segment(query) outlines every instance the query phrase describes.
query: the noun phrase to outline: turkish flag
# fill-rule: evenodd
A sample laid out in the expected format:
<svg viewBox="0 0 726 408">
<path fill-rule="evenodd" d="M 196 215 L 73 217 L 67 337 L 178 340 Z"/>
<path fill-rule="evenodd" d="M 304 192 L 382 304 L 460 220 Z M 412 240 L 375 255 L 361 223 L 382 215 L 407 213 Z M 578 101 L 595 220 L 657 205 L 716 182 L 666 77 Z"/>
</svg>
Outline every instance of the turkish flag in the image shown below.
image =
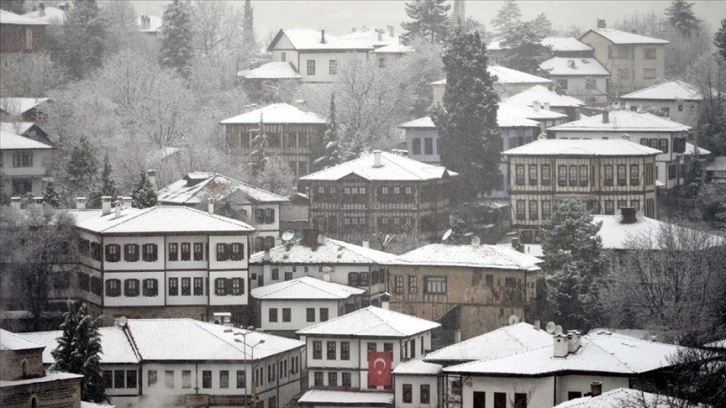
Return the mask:
<svg viewBox="0 0 726 408">
<path fill-rule="evenodd" d="M 380 352 L 368 351 L 368 386 L 391 386 L 392 357 L 392 352 Z"/>
</svg>

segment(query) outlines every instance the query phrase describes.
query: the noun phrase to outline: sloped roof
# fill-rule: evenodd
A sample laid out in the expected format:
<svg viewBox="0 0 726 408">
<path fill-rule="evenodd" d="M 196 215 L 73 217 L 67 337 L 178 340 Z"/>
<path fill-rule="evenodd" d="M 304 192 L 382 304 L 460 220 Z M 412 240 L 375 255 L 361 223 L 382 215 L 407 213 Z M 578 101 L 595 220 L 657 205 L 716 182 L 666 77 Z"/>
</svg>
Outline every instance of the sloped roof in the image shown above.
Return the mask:
<svg viewBox="0 0 726 408">
<path fill-rule="evenodd" d="M 33 140 L 27 137 L 23 136 L 7 131 L 4 129 L 0 129 L 0 150 L 30 149 L 52 149 L 52 146 Z"/>
<path fill-rule="evenodd" d="M 324 124 L 327 122 L 315 113 L 304 111 L 294 106 L 283 103 L 273 104 L 230 118 L 221 121 L 220 124 L 260 124 L 260 115 L 264 124 L 285 124 L 289 123 L 300 124 Z"/>
<path fill-rule="evenodd" d="M 301 177 L 300 180 L 310 181 L 315 180 L 338 180 L 351 174 L 355 174 L 367 180 L 430 180 L 442 178 L 446 174 L 453 176 L 458 174 L 442 167 L 427 164 L 395 154 L 381 151 L 381 167 L 373 167 L 374 154 L 365 156 Z"/>
<path fill-rule="evenodd" d="M 13 116 L 19 116 L 28 111 L 48 101 L 50 98 L 34 98 L 12 97 L 4 97 L 0 99 L 0 110 L 2 110 Z"/>
<path fill-rule="evenodd" d="M 706 405 L 690 403 L 686 401 L 674 398 L 669 396 L 645 392 L 641 390 L 626 388 L 619 388 L 602 393 L 597 397 L 588 396 L 574 399 L 558 404 L 553 408 L 616 408 L 641 406 L 651 408 L 692 407 L 700 407 L 705 408 Z"/>
<path fill-rule="evenodd" d="M 172 361 L 187 360 L 196 361 L 247 360 L 251 358 L 252 352 L 249 346 L 258 344 L 261 339 L 265 341 L 254 347 L 254 359 L 260 359 L 298 348 L 303 347 L 304 343 L 300 341 L 243 329 L 233 329 L 226 326 L 189 319 L 128 319 L 127 329 L 143 361 Z M 247 345 L 243 341 L 243 337 L 234 333 L 248 333 L 245 338 Z"/>
<path fill-rule="evenodd" d="M 253 69 L 239 72 L 238 75 L 247 79 L 301 79 L 302 77 L 289 62 L 270 62 Z"/>
<path fill-rule="evenodd" d="M 379 54 L 377 53 L 382 53 L 401 54 L 413 52 L 414 50 L 410 47 L 400 44 L 390 44 L 375 49 L 373 52 Z"/>
<path fill-rule="evenodd" d="M 140 361 L 134 350 L 132 345 L 122 328 L 116 326 L 111 327 L 103 327 L 99 328 L 99 332 L 103 351 L 100 355 L 100 362 L 106 364 L 134 364 Z M 36 332 L 24 333 L 28 338 L 45 346 L 42 357 L 44 364 L 52 364 L 56 362 L 51 353 L 58 345 L 57 339 L 63 335 L 60 329 L 55 331 Z"/>
<path fill-rule="evenodd" d="M 394 375 L 438 375 L 442 369 L 442 365 L 428 362 L 421 359 L 415 359 L 399 363 L 393 371 Z"/>
<path fill-rule="evenodd" d="M 690 84 L 680 81 L 674 80 L 660 83 L 621 96 L 620 99 L 633 100 L 663 100 L 670 101 L 674 100 L 695 101 L 699 101 L 703 99 L 702 92 Z"/>
<path fill-rule="evenodd" d="M 383 264 L 395 258 L 395 255 L 377 250 L 356 245 L 342 241 L 325 238 L 324 244 L 317 246 L 315 250 L 298 241 L 288 248 L 284 245 L 279 246 L 271 249 L 269 253 L 270 259 L 268 262 L 276 264 Z M 260 252 L 250 255 L 249 264 L 259 264 L 263 262 L 264 252 Z"/>
<path fill-rule="evenodd" d="M 579 58 L 553 57 L 541 63 L 539 66 L 542 70 L 548 71 L 549 75 L 554 76 L 610 76 L 610 72 L 594 58 Z"/>
<path fill-rule="evenodd" d="M 32 384 L 44 383 L 48 383 L 56 381 L 62 381 L 72 379 L 76 379 L 80 381 L 84 378 L 83 375 L 78 374 L 74 374 L 63 372 L 46 372 L 42 377 L 28 378 L 14 381 L 0 380 L 0 389 L 5 387 L 20 386 L 20 385 L 25 386 Z"/>
<path fill-rule="evenodd" d="M 533 142 L 501 152 L 505 155 L 543 156 L 547 155 L 554 156 L 645 156 L 656 155 L 662 153 L 660 150 L 621 139 L 538 139 Z"/>
<path fill-rule="evenodd" d="M 394 396 L 393 392 L 357 391 L 327 390 L 319 389 L 311 389 L 306 392 L 299 398 L 298 403 L 303 404 L 324 405 L 328 404 L 339 405 L 353 405 L 374 406 L 378 405 L 389 406 L 393 404 Z"/>
<path fill-rule="evenodd" d="M 639 247 L 650 243 L 652 249 L 659 249 L 663 246 L 658 241 L 659 234 L 666 228 L 672 227 L 665 222 L 643 216 L 637 214 L 637 222 L 629 224 L 621 224 L 622 216 L 618 215 L 593 215 L 593 223 L 603 222 L 598 234 L 602 240 L 602 248 L 607 249 L 630 249 L 636 240 Z M 674 239 L 681 237 L 691 242 L 698 242 L 708 246 L 726 246 L 726 238 L 715 235 L 701 235 L 707 233 L 679 226 L 673 225 L 675 235 Z"/>
<path fill-rule="evenodd" d="M 528 89 L 514 95 L 505 100 L 505 102 L 517 105 L 532 106 L 536 100 L 542 104 L 549 103 L 551 107 L 579 107 L 584 105 L 583 102 L 573 97 L 565 95 L 560 95 L 555 92 L 551 91 L 545 87 L 540 85 L 536 85 Z"/>
<path fill-rule="evenodd" d="M 508 109 L 513 112 L 517 112 L 523 117 L 534 120 L 561 119 L 567 118 L 566 114 L 554 111 L 540 107 L 540 108 L 536 110 L 532 107 L 512 104 L 507 102 L 500 102 L 499 104 L 501 110 L 502 105 L 507 105 Z"/>
<path fill-rule="evenodd" d="M 409 121 L 399 125 L 399 128 L 436 128 L 430 116 L 426 116 L 420 118 Z"/>
<path fill-rule="evenodd" d="M 321 30 L 305 29 L 281 29 L 277 34 L 268 47 L 268 51 L 272 51 L 273 47 L 284 34 L 296 50 L 300 51 L 305 50 L 309 51 L 320 50 L 356 50 L 369 51 L 373 50 L 372 40 L 365 38 L 346 38 L 342 36 L 336 36 L 326 30 L 325 35 L 325 43 L 321 43 L 321 39 L 322 35 Z"/>
<path fill-rule="evenodd" d="M 491 75 L 496 76 L 495 83 L 502 84 L 543 84 L 548 85 L 552 83 L 552 80 L 540 77 L 520 71 L 505 67 L 496 65 L 487 66 L 487 72 Z M 445 79 L 444 79 L 430 83 L 433 85 L 446 85 L 446 79 Z"/>
<path fill-rule="evenodd" d="M 572 37 L 557 37 L 551 36 L 543 38 L 540 44 L 551 48 L 553 52 L 562 52 L 585 51 L 592 51 L 593 49 L 589 46 L 581 42 L 576 38 Z"/>
<path fill-rule="evenodd" d="M 497 113 L 497 124 L 499 128 L 520 127 L 539 127 L 539 123 L 529 118 L 529 116 L 540 116 L 533 110 L 525 107 L 521 108 L 512 104 L 504 103 L 499 103 Z M 434 129 L 436 128 L 430 116 L 426 116 L 399 125 L 399 128 L 425 128 Z M 555 118 L 566 117 L 566 115 L 553 112 L 552 116 L 545 114 L 541 115 L 549 118 Z"/>
<path fill-rule="evenodd" d="M 354 41 L 372 46 L 377 48 L 399 43 L 397 36 L 392 36 L 387 32 L 381 32 L 380 39 L 379 38 L 379 32 L 383 29 L 363 29 L 354 31 L 343 34 L 337 35 L 337 38 L 348 41 Z"/>
<path fill-rule="evenodd" d="M 365 289 L 360 289 L 332 282 L 328 282 L 314 278 L 305 276 L 300 278 L 268 285 L 256 288 L 251 291 L 251 296 L 259 300 L 293 300 L 308 299 L 312 300 L 327 299 L 346 299 L 354 295 L 359 295 L 365 293 Z"/>
<path fill-rule="evenodd" d="M 417 317 L 372 306 L 369 306 L 351 313 L 297 331 L 296 334 L 305 336 L 309 335 L 359 337 L 381 337 L 394 338 L 407 337 L 434 329 L 441 326 L 439 323 L 423 319 Z"/>
<path fill-rule="evenodd" d="M 553 342 L 552 335 L 543 330 L 539 329 L 528 323 L 521 322 L 513 325 L 505 326 L 500 328 L 429 353 L 423 359 L 427 361 L 454 362 L 466 362 L 497 358 L 522 353 L 541 348 L 551 346 Z"/>
<path fill-rule="evenodd" d="M 664 40 L 645 36 L 610 28 L 598 28 L 596 29 L 592 29 L 580 36 L 580 40 L 585 37 L 588 33 L 593 32 L 600 35 L 615 44 L 619 44 L 623 45 L 628 44 L 667 44 L 670 42 Z"/>
<path fill-rule="evenodd" d="M 709 348 L 719 348 L 726 349 L 726 339 L 722 339 L 724 340 L 720 340 L 704 344 L 704 347 Z"/>
<path fill-rule="evenodd" d="M 389 265 L 447 266 L 452 267 L 490 268 L 522 270 L 539 270 L 538 264 L 541 260 L 510 248 L 498 245 L 463 245 L 429 244 L 401 255 L 388 262 Z"/>
<path fill-rule="evenodd" d="M 44 347 L 44 345 L 26 337 L 25 335 L 19 335 L 3 329 L 0 329 L 0 350 L 10 350 L 15 351 L 39 349 Z"/>
<path fill-rule="evenodd" d="M 696 145 L 687 142 L 684 154 L 687 155 L 695 155 L 696 153 Z M 711 153 L 712 152 L 708 150 L 701 147 L 698 147 L 699 155 L 703 156 L 706 155 L 710 155 Z"/>
<path fill-rule="evenodd" d="M 27 131 L 34 126 L 38 126 L 33 122 L 0 122 L 0 130 L 6 132 L 13 133 L 17 135 L 22 135 Z"/>
<path fill-rule="evenodd" d="M 465 363 L 445 368 L 445 372 L 487 375 L 542 376 L 566 372 L 593 373 L 602 373 L 632 375 L 644 373 L 672 365 L 669 361 L 679 350 L 679 346 L 643 340 L 603 331 L 595 334 L 589 334 L 582 337 L 581 346 L 577 351 L 564 357 L 553 357 L 553 340 L 549 346 L 504 357 Z"/>
<path fill-rule="evenodd" d="M 209 198 L 221 199 L 236 191 L 240 191 L 256 203 L 282 203 L 290 201 L 286 198 L 217 173 L 209 172 L 193 172 L 165 187 L 157 192 L 158 196 L 158 202 L 161 204 L 197 204 L 205 202 Z M 197 183 L 191 186 L 187 185 L 189 179 L 194 179 Z"/>
<path fill-rule="evenodd" d="M 629 110 L 613 110 L 608 113 L 609 117 L 608 123 L 603 123 L 603 114 L 593 116 L 548 128 L 554 131 L 586 131 L 609 132 L 682 132 L 690 130 L 691 127 L 648 113 L 641 113 Z"/>
<path fill-rule="evenodd" d="M 45 22 L 49 24 L 61 24 L 65 23 L 66 17 L 66 11 L 56 7 L 45 5 L 44 16 L 40 16 L 40 10 L 35 10 L 24 14 L 25 17 L 36 19 Z"/>
<path fill-rule="evenodd" d="M 140 234 L 208 233 L 232 233 L 243 234 L 256 230 L 244 222 L 182 206 L 157 206 L 144 209 L 131 208 L 122 210 L 121 217 L 116 218 L 114 210 L 109 215 L 101 216 L 101 210 L 95 210 L 89 214 L 89 210 L 68 210 L 71 215 L 79 215 L 76 219 L 78 228 L 96 233 L 111 235 Z"/>
<path fill-rule="evenodd" d="M 718 156 L 714 158 L 714 160 L 706 165 L 706 170 L 713 171 L 726 171 L 726 156 Z"/>
<path fill-rule="evenodd" d="M 25 25 L 48 25 L 48 23 L 39 19 L 29 17 L 20 15 L 4 10 L 0 10 L 0 24 Z"/>
</svg>

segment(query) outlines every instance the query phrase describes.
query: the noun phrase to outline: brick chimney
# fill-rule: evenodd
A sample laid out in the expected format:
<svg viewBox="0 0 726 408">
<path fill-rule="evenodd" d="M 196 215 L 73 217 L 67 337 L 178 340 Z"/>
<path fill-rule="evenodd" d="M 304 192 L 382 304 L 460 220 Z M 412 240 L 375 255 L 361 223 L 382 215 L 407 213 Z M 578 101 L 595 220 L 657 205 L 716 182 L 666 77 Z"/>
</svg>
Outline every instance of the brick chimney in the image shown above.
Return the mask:
<svg viewBox="0 0 726 408">
<path fill-rule="evenodd" d="M 322 44 L 326 44 L 325 34 L 325 30 L 321 30 L 321 38 L 320 43 Z"/>
<path fill-rule="evenodd" d="M 575 353 L 580 347 L 580 341 L 581 333 L 576 330 L 569 330 L 567 336 L 567 340 L 568 345 L 567 347 L 568 353 Z"/>
<path fill-rule="evenodd" d="M 610 122 L 609 117 L 609 111 L 607 109 L 603 112 L 602 119 L 602 123 L 608 123 Z"/>
<path fill-rule="evenodd" d="M 630 135 L 626 134 L 623 134 L 622 137 L 623 140 L 630 141 Z"/>
<path fill-rule="evenodd" d="M 382 154 L 381 150 L 374 150 L 373 153 L 373 167 L 375 168 L 379 168 L 383 166 L 382 163 L 382 157 L 381 159 Z"/>
<path fill-rule="evenodd" d="M 622 214 L 621 224 L 633 224 L 637 222 L 636 212 L 635 208 L 629 207 L 625 207 L 621 208 L 621 216 Z"/>
</svg>

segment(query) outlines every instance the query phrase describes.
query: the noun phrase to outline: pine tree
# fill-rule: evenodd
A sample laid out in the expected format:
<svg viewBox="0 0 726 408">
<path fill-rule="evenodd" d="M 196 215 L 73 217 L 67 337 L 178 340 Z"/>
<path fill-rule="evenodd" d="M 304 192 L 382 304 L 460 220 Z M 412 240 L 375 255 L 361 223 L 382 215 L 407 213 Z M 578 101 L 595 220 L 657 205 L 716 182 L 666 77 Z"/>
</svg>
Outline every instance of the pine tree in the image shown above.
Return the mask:
<svg viewBox="0 0 726 408">
<path fill-rule="evenodd" d="M 723 59 L 726 59 L 726 19 L 721 19 L 721 26 L 717 33 L 715 34 L 714 39 L 714 44 L 717 48 L 719 53 Z"/>
<path fill-rule="evenodd" d="M 139 181 L 134 187 L 132 194 L 132 203 L 135 208 L 147 208 L 157 205 L 158 200 L 157 195 L 147 176 L 146 171 L 141 171 Z"/>
<path fill-rule="evenodd" d="M 108 152 L 105 153 L 104 160 L 103 168 L 102 170 L 100 184 L 101 182 L 100 191 L 102 196 L 110 196 L 114 201 L 118 197 L 117 190 L 115 179 L 113 181 L 112 174 L 112 168 L 109 157 Z"/>
<path fill-rule="evenodd" d="M 500 178 L 499 166 L 502 143 L 497 122 L 497 114 L 499 98 L 493 87 L 493 78 L 487 71 L 488 60 L 485 45 L 481 40 L 478 32 L 468 33 L 457 27 L 442 55 L 447 80 L 443 108 L 439 107 L 432 110 L 431 115 L 440 137 L 439 148 L 442 166 L 459 173 L 457 198 L 464 199 L 474 198 L 479 193 L 490 191 L 499 184 Z"/>
<path fill-rule="evenodd" d="M 339 149 L 339 131 L 337 115 L 335 104 L 335 99 L 334 94 L 331 97 L 328 120 L 327 126 L 322 138 L 321 149 L 323 154 L 315 160 L 314 164 L 318 169 L 322 169 L 334 166 L 341 163 L 341 157 Z"/>
<path fill-rule="evenodd" d="M 87 190 L 93 183 L 98 169 L 98 163 L 93 150 L 88 140 L 85 136 L 81 136 L 80 140 L 72 149 L 69 161 L 66 165 L 66 170 L 69 181 L 69 186 L 76 192 Z"/>
<path fill-rule="evenodd" d="M 173 0 L 175 1 L 167 6 L 162 17 L 160 59 L 160 65 L 167 67 L 176 69 L 183 77 L 188 78 L 191 68 L 191 64 L 193 56 L 193 27 L 191 17 L 191 12 L 187 3 L 177 0 Z"/>
<path fill-rule="evenodd" d="M 507 0 L 503 7 L 499 9 L 496 16 L 492 19 L 491 23 L 495 27 L 497 35 L 503 37 L 515 31 L 517 27 L 521 22 L 521 12 L 517 3 L 513 0 Z"/>
<path fill-rule="evenodd" d="M 552 31 L 552 24 L 545 13 L 541 13 L 531 22 L 534 31 L 539 38 L 544 38 L 550 35 Z"/>
<path fill-rule="evenodd" d="M 95 0 L 73 0 L 73 6 L 67 13 L 65 22 L 63 26 L 63 36 L 61 56 L 61 61 L 70 75 L 76 79 L 84 78 L 89 73 L 102 65 L 104 60 L 106 39 L 108 35 L 107 28 L 107 23 Z"/>
<path fill-rule="evenodd" d="M 697 30 L 701 21 L 701 20 L 697 18 L 692 10 L 694 3 L 690 3 L 684 0 L 673 0 L 670 7 L 666 11 L 666 15 L 671 25 L 679 31 L 684 37 L 691 37 L 691 32 Z"/>
<path fill-rule="evenodd" d="M 432 42 L 440 42 L 446 39 L 448 34 L 450 21 L 447 14 L 451 6 L 444 4 L 445 0 L 414 0 L 405 4 L 407 16 L 415 21 L 402 23 L 402 28 L 406 31 L 402 37 L 407 43 L 417 37 L 425 38 Z"/>
<path fill-rule="evenodd" d="M 539 64 L 551 56 L 550 50 L 541 44 L 541 41 L 544 37 L 544 30 L 536 26 L 536 19 L 535 21 L 521 22 L 517 24 L 517 28 L 505 34 L 502 44 L 505 49 L 504 53 L 501 58 L 501 64 L 507 67 L 532 74 L 536 74 L 539 69 Z"/>
<path fill-rule="evenodd" d="M 250 154 L 250 165 L 252 176 L 257 177 L 264 171 L 267 160 L 268 154 L 267 150 L 268 146 L 267 136 L 264 129 L 263 115 L 260 112 L 260 119 L 259 128 L 255 129 L 256 135 L 253 139 L 252 144 L 252 150 Z"/>
<path fill-rule="evenodd" d="M 685 190 L 684 192 L 687 198 L 697 198 L 699 194 L 705 185 L 705 161 L 700 154 L 698 147 L 695 147 L 695 153 L 688 162 L 688 166 L 685 179 Z"/>
<path fill-rule="evenodd" d="M 49 182 L 46 187 L 45 191 L 43 195 L 43 203 L 49 205 L 54 208 L 59 208 L 61 204 L 60 199 L 60 195 L 56 191 L 54 187 L 54 182 Z"/>
</svg>

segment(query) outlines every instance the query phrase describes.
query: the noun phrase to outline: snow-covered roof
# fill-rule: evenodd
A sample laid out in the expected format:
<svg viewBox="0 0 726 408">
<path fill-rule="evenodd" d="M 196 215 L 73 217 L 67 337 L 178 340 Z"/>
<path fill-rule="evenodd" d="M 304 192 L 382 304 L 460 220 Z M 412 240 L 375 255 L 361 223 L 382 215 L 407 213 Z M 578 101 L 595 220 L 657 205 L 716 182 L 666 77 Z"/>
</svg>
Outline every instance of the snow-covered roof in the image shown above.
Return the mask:
<svg viewBox="0 0 726 408">
<path fill-rule="evenodd" d="M 399 128 L 436 128 L 430 116 L 426 116 L 420 118 L 409 121 L 399 125 Z"/>
<path fill-rule="evenodd" d="M 209 172 L 193 172 L 158 191 L 158 203 L 163 204 L 181 204 L 188 205 L 193 204 L 206 203 L 208 198 L 221 199 L 236 191 L 240 191 L 254 203 L 284 203 L 290 201 L 286 198 L 217 173 Z"/>
<path fill-rule="evenodd" d="M 0 388 L 23 385 L 26 386 L 31 384 L 46 383 L 57 381 L 61 381 L 65 380 L 74 379 L 82 380 L 84 378 L 83 375 L 78 374 L 74 374 L 63 372 L 47 372 L 41 377 L 29 378 L 13 381 L 4 380 L 0 380 Z"/>
<path fill-rule="evenodd" d="M 550 84 L 552 81 L 548 79 L 537 76 L 520 71 L 497 65 L 487 66 L 487 70 L 490 75 L 495 75 L 497 78 L 495 82 L 501 84 Z"/>
<path fill-rule="evenodd" d="M 393 372 L 396 375 L 437 375 L 442 371 L 443 365 L 427 362 L 421 359 L 414 359 L 408 361 L 402 362 L 397 365 Z"/>
<path fill-rule="evenodd" d="M 446 174 L 453 176 L 458 174 L 442 167 L 423 163 L 400 155 L 381 151 L 381 167 L 374 167 L 374 157 L 376 153 L 358 158 L 305 176 L 300 178 L 301 181 L 318 181 L 322 180 L 331 181 L 338 180 L 351 174 L 355 174 L 367 180 L 392 180 L 401 181 L 424 180 L 440 179 Z"/>
<path fill-rule="evenodd" d="M 100 403 L 94 403 L 85 401 L 81 401 L 81 403 L 80 408 L 117 408 L 113 405 Z"/>
<path fill-rule="evenodd" d="M 501 50 L 508 49 L 508 47 L 505 47 L 503 44 L 505 40 L 503 39 L 495 39 L 490 42 L 487 46 L 487 50 L 490 51 L 497 51 Z"/>
<path fill-rule="evenodd" d="M 45 22 L 49 24 L 61 24 L 65 23 L 66 15 L 66 11 L 56 7 L 45 5 L 43 13 L 42 11 L 43 16 L 41 16 L 41 11 L 40 9 L 29 12 L 24 14 L 24 16 L 35 19 Z"/>
<path fill-rule="evenodd" d="M 239 72 L 238 75 L 247 79 L 301 79 L 302 77 L 289 62 L 270 62 L 253 69 Z"/>
<path fill-rule="evenodd" d="M 260 115 L 264 124 L 286 124 L 290 123 L 299 124 L 326 124 L 325 120 L 313 112 L 304 111 L 294 106 L 283 103 L 273 104 L 230 118 L 221 121 L 220 124 L 260 124 Z"/>
<path fill-rule="evenodd" d="M 149 19 L 149 28 L 143 28 L 142 19 L 143 16 L 137 16 L 136 23 L 139 28 L 139 31 L 145 33 L 157 33 L 161 29 L 163 21 L 162 17 L 156 16 L 147 16 Z"/>
<path fill-rule="evenodd" d="M 499 103 L 497 113 L 497 124 L 500 128 L 523 127 L 539 127 L 539 123 L 529 118 L 534 117 L 545 116 L 545 118 L 560 118 L 567 115 L 553 112 L 551 116 L 546 113 L 540 115 L 532 109 L 527 108 L 505 103 Z M 422 128 L 435 129 L 435 126 L 430 116 L 426 116 L 399 125 L 399 128 Z"/>
<path fill-rule="evenodd" d="M 100 210 L 69 210 L 70 214 L 76 217 L 76 226 L 81 229 L 95 233 L 107 235 L 150 234 L 184 234 L 189 233 L 244 234 L 254 231 L 253 227 L 241 221 L 197 210 L 193 208 L 182 206 L 157 206 L 144 209 L 129 208 L 121 210 L 121 216 L 117 218 L 113 209 L 110 214 L 103 216 Z"/>
<path fill-rule="evenodd" d="M 696 145 L 687 142 L 684 154 L 687 155 L 695 155 L 696 153 Z M 698 154 L 702 156 L 711 154 L 711 151 L 708 150 L 701 147 L 698 147 Z"/>
<path fill-rule="evenodd" d="M 17 135 L 22 135 L 34 126 L 38 126 L 32 122 L 0 122 L 0 130 L 6 132 L 13 133 Z"/>
<path fill-rule="evenodd" d="M 259 300 L 294 300 L 307 299 L 311 300 L 330 299 L 340 300 L 365 293 L 365 289 L 360 289 L 349 286 L 305 276 L 300 278 L 268 285 L 256 288 L 251 291 L 252 297 Z"/>
<path fill-rule="evenodd" d="M 539 329 L 528 323 L 521 322 L 513 325 L 505 326 L 500 328 L 429 353 L 423 359 L 427 361 L 452 362 L 466 362 L 497 358 L 526 352 L 553 345 L 552 335 L 543 330 Z"/>
<path fill-rule="evenodd" d="M 594 58 L 581 58 L 553 57 L 541 63 L 538 67 L 548 72 L 550 76 L 610 76 L 610 72 Z"/>
<path fill-rule="evenodd" d="M 4 10 L 0 10 L 0 24 L 23 25 L 47 25 L 49 24 L 45 21 L 38 19 L 20 15 Z"/>
<path fill-rule="evenodd" d="M 19 335 L 3 329 L 0 329 L 0 350 L 18 351 L 27 350 L 40 349 L 44 347 L 44 345 L 26 337 L 25 335 Z"/>
<path fill-rule="evenodd" d="M 595 334 L 589 334 L 581 337 L 581 347 L 575 352 L 569 354 L 565 357 L 553 357 L 553 339 L 548 346 L 499 358 L 475 361 L 445 368 L 445 372 L 488 375 L 542 376 L 560 373 L 602 373 L 628 375 L 645 373 L 673 365 L 669 360 L 678 353 L 680 347 L 674 345 L 642 340 L 603 331 Z"/>
<path fill-rule="evenodd" d="M 23 136 L 7 131 L 4 128 L 0 130 L 0 150 L 33 149 L 52 149 L 52 146 L 33 140 L 27 137 Z"/>
<path fill-rule="evenodd" d="M 48 101 L 50 98 L 34 98 L 12 97 L 4 97 L 0 99 L 0 110 L 2 110 L 13 116 L 19 116 L 28 111 Z"/>
<path fill-rule="evenodd" d="M 393 404 L 394 394 L 390 392 L 358 391 L 327 390 L 319 389 L 311 389 L 304 393 L 298 400 L 298 404 L 308 404 L 317 406 L 322 405 L 350 405 L 373 406 L 381 405 L 382 406 L 390 406 Z"/>
<path fill-rule="evenodd" d="M 717 348 L 726 349 L 726 339 L 722 339 L 724 340 L 720 340 L 704 344 L 704 347 L 709 348 Z"/>
<path fill-rule="evenodd" d="M 528 106 L 512 104 L 508 102 L 500 102 L 499 105 L 501 110 L 503 105 L 507 105 L 510 112 L 517 112 L 523 117 L 534 120 L 538 120 L 561 119 L 567 118 L 566 114 L 546 109 L 541 106 L 537 109 Z"/>
<path fill-rule="evenodd" d="M 680 407 L 706 407 L 705 405 L 690 403 L 686 401 L 663 395 L 646 392 L 641 390 L 626 388 L 619 388 L 602 393 L 597 397 L 588 396 L 574 399 L 558 404 L 553 408 L 610 408 L 633 407 L 663 408 Z"/>
<path fill-rule="evenodd" d="M 503 155 L 520 156 L 631 156 L 645 156 L 656 155 L 662 153 L 660 150 L 622 139 L 538 139 L 533 142 L 501 152 Z"/>
<path fill-rule="evenodd" d="M 298 241 L 288 247 L 283 245 L 270 249 L 269 253 L 270 259 L 264 263 L 281 264 L 312 264 L 316 265 L 335 264 L 383 264 L 393 259 L 396 255 L 356 245 L 342 241 L 331 239 L 326 237 L 323 244 L 318 245 L 314 250 Z M 249 264 L 262 264 L 265 252 L 259 252 L 250 256 Z"/>
<path fill-rule="evenodd" d="M 701 91 L 689 84 L 681 81 L 673 80 L 656 84 L 646 88 L 642 89 L 620 96 L 621 99 L 632 100 L 659 100 L 672 101 L 676 100 L 693 101 L 699 101 L 703 99 Z"/>
<path fill-rule="evenodd" d="M 535 102 L 539 102 L 542 104 L 548 103 L 552 107 L 579 107 L 584 105 L 583 102 L 571 96 L 558 94 L 541 85 L 536 85 L 528 89 L 514 95 L 505 100 L 505 102 L 517 105 L 529 106 L 533 106 Z"/>
<path fill-rule="evenodd" d="M 693 242 L 699 242 L 712 247 L 726 245 L 726 238 L 715 235 L 709 235 L 703 236 L 704 232 L 675 225 L 669 225 L 665 222 L 643 216 L 638 214 L 636 223 L 622 224 L 622 215 L 593 215 L 593 223 L 603 222 L 598 234 L 601 238 L 603 249 L 629 249 L 637 242 L 638 248 L 650 244 L 652 249 L 662 248 L 662 244 L 658 239 L 660 232 L 667 228 L 674 228 L 675 239 L 681 238 Z"/>
<path fill-rule="evenodd" d="M 362 29 L 360 30 L 352 31 L 344 34 L 336 35 L 339 39 L 347 41 L 353 41 L 365 44 L 378 48 L 394 44 L 399 44 L 398 36 L 393 36 L 381 29 Z"/>
<path fill-rule="evenodd" d="M 581 42 L 576 38 L 572 37 L 558 37 L 550 36 L 542 39 L 541 44 L 551 48 L 553 52 L 563 52 L 586 51 L 592 51 L 593 49 L 589 46 Z"/>
<path fill-rule="evenodd" d="M 249 360 L 252 356 L 251 346 L 257 344 L 254 349 L 254 360 L 266 358 L 273 355 L 303 347 L 304 343 L 300 341 L 244 329 L 233 329 L 227 326 L 187 319 L 127 319 L 127 329 L 143 361 L 232 361 Z M 234 333 L 248 333 L 244 338 Z"/>
<path fill-rule="evenodd" d="M 708 163 L 706 166 L 706 170 L 711 171 L 726 171 L 726 156 L 718 156 L 714 158 L 712 162 Z"/>
<path fill-rule="evenodd" d="M 322 38 L 322 34 L 321 30 L 305 29 L 281 29 L 272 41 L 268 49 L 269 52 L 284 34 L 287 37 L 295 50 L 302 51 L 312 51 L 319 50 L 323 51 L 336 50 L 352 50 L 373 51 L 373 46 L 372 41 L 368 38 L 349 38 L 342 36 L 336 36 L 326 30 L 325 35 L 325 43 L 321 42 Z"/>
<path fill-rule="evenodd" d="M 388 44 L 390 45 L 383 46 L 376 49 L 372 52 L 379 54 L 380 53 L 403 54 L 415 51 L 410 47 L 400 44 Z"/>
<path fill-rule="evenodd" d="M 442 325 L 438 323 L 413 316 L 373 306 L 369 306 L 328 321 L 324 322 L 298 330 L 296 334 L 303 336 L 315 335 L 324 336 L 328 335 L 366 338 L 373 337 L 397 338 L 406 337 L 432 330 Z"/>
<path fill-rule="evenodd" d="M 140 361 L 131 343 L 121 327 L 115 326 L 111 327 L 103 327 L 99 328 L 100 338 L 103 352 L 100 355 L 100 362 L 106 364 L 134 364 Z M 63 335 L 60 329 L 55 331 L 33 332 L 23 334 L 30 339 L 45 346 L 42 357 L 43 364 L 52 364 L 56 362 L 51 353 L 58 345 L 57 339 Z"/>
<path fill-rule="evenodd" d="M 648 113 L 641 113 L 629 110 L 613 110 L 608 113 L 609 119 L 607 123 L 603 123 L 603 114 L 593 116 L 551 127 L 548 129 L 559 132 L 572 131 L 621 132 L 684 132 L 690 130 L 691 127 Z"/>
<path fill-rule="evenodd" d="M 523 270 L 533 271 L 541 269 L 536 265 L 542 261 L 534 257 L 503 246 L 495 245 L 463 245 L 429 244 L 401 255 L 390 261 L 389 265 L 443 266 L 454 267 L 489 268 Z"/>
<path fill-rule="evenodd" d="M 625 45 L 626 44 L 667 44 L 670 42 L 664 40 L 645 36 L 610 28 L 599 28 L 595 29 L 592 29 L 580 36 L 580 40 L 585 37 L 588 33 L 593 32 L 605 38 L 615 44 Z"/>
</svg>

